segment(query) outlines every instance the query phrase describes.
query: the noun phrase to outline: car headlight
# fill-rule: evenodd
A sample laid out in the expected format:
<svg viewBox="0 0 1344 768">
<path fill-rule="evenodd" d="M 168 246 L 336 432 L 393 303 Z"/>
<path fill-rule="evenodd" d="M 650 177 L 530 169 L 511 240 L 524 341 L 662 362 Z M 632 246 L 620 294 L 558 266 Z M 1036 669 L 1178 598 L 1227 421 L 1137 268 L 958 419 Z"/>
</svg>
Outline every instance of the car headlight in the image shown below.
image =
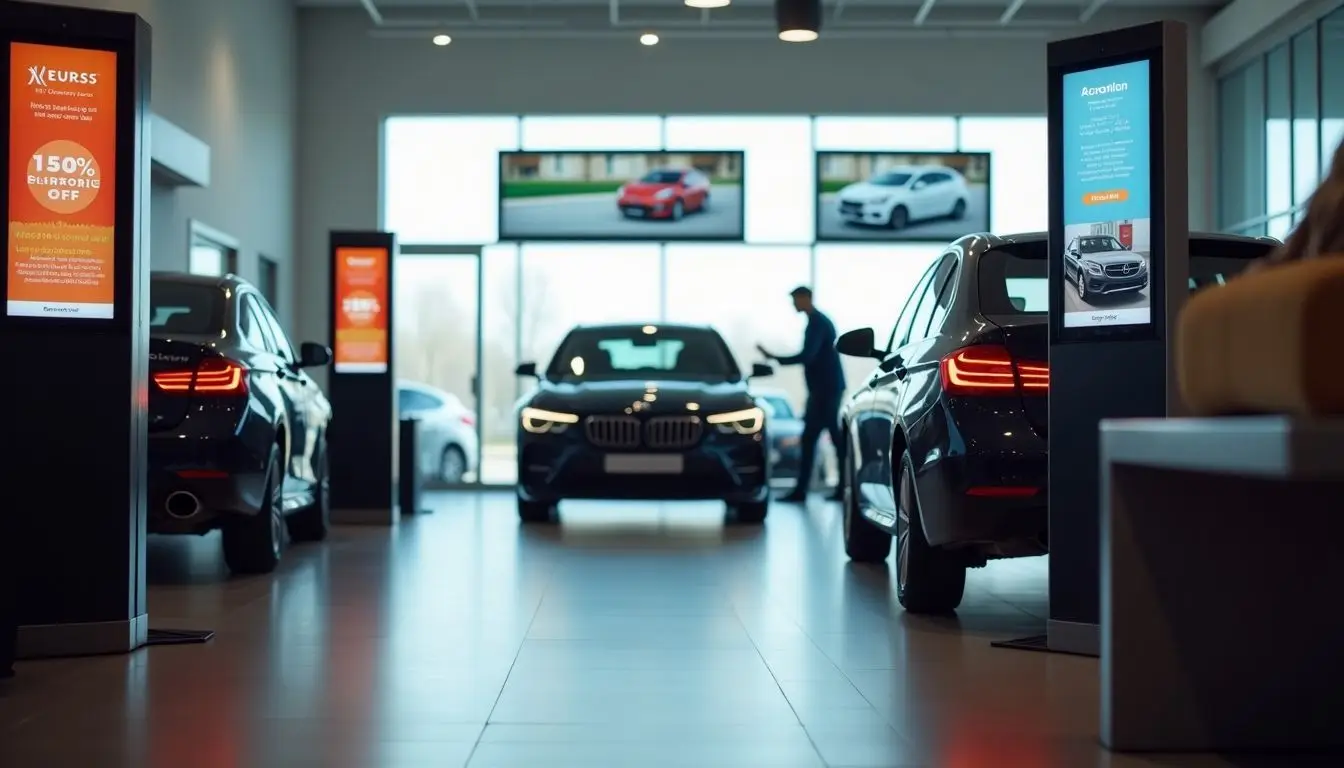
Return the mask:
<svg viewBox="0 0 1344 768">
<path fill-rule="evenodd" d="M 891 196 L 881 196 L 872 198 L 867 201 L 869 204 L 884 205 L 891 200 Z"/>
<path fill-rule="evenodd" d="M 655 199 L 664 200 L 671 198 L 675 195 L 675 191 L 669 188 L 661 190 L 654 195 Z"/>
<path fill-rule="evenodd" d="M 1084 266 L 1088 272 L 1095 275 L 1099 275 L 1103 274 L 1102 266 L 1094 262 L 1086 261 L 1088 262 L 1084 262 Z"/>
<path fill-rule="evenodd" d="M 536 434 L 557 433 L 564 431 L 570 425 L 578 422 L 578 416 L 574 414 L 552 411 L 536 408 L 526 407 L 521 410 L 520 418 L 522 428 L 528 432 Z"/>
<path fill-rule="evenodd" d="M 720 432 L 747 435 L 760 432 L 765 422 L 765 414 L 762 408 L 754 407 L 742 410 L 710 415 L 705 419 L 708 423 L 717 427 Z"/>
</svg>

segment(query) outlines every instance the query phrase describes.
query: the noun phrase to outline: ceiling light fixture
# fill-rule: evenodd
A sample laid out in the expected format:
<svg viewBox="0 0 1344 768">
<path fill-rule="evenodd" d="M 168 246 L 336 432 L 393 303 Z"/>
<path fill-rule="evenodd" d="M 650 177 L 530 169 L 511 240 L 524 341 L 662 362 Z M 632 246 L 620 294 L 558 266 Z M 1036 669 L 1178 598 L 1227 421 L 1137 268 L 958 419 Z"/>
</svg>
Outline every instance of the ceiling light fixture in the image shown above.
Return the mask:
<svg viewBox="0 0 1344 768">
<path fill-rule="evenodd" d="M 698 9 L 713 9 L 726 7 L 731 4 L 731 0 L 684 0 L 686 6 Z"/>
<path fill-rule="evenodd" d="M 640 36 L 639 41 L 643 46 L 652 46 L 657 45 L 660 41 L 659 35 L 652 33 L 645 33 Z"/>
<path fill-rule="evenodd" d="M 775 0 L 775 12 L 778 28 L 779 39 L 786 42 L 810 42 L 818 39 L 822 18 L 822 7 L 821 0 Z"/>
<path fill-rule="evenodd" d="M 433 44 L 440 47 L 449 45 L 452 42 L 452 38 L 446 34 L 437 34 L 432 39 Z"/>
</svg>

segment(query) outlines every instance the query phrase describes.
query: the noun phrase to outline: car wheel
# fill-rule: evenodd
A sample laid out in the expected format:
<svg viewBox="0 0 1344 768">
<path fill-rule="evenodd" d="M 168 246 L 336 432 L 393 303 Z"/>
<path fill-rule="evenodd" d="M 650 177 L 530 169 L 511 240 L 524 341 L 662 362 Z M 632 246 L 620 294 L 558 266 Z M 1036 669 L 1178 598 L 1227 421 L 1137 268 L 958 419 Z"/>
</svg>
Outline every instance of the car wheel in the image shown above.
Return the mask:
<svg viewBox="0 0 1344 768">
<path fill-rule="evenodd" d="M 844 491 L 842 515 L 844 543 L 846 555 L 853 561 L 863 563 L 883 562 L 890 555 L 892 540 L 891 534 L 876 527 L 861 515 L 857 485 L 857 474 L 853 466 L 852 449 L 846 452 L 845 467 L 840 480 L 844 486 Z"/>
<path fill-rule="evenodd" d="M 909 218 L 909 211 L 903 206 L 898 206 L 892 210 L 888 220 L 888 227 L 894 230 L 904 229 L 907 226 Z"/>
<path fill-rule="evenodd" d="M 525 524 L 543 524 L 557 522 L 557 504 L 545 502 L 530 501 L 518 498 L 518 512 L 520 521 Z"/>
<path fill-rule="evenodd" d="M 951 558 L 948 553 L 929 545 L 923 531 L 922 518 L 914 485 L 913 468 L 908 452 L 902 455 L 898 495 L 897 534 L 897 581 L 899 602 L 908 612 L 920 614 L 943 614 L 955 610 L 962 600 L 965 583 L 965 566 Z"/>
<path fill-rule="evenodd" d="M 1074 281 L 1079 299 L 1084 302 L 1088 302 L 1090 297 L 1085 280 L 1081 273 L 1081 266 L 1076 271 L 1075 279 Z"/>
<path fill-rule="evenodd" d="M 950 216 L 953 220 L 961 220 L 965 217 L 967 206 L 965 199 L 958 199 L 952 209 Z"/>
<path fill-rule="evenodd" d="M 234 574 L 260 574 L 272 572 L 279 563 L 284 543 L 286 527 L 282 515 L 283 485 L 278 452 L 273 452 L 267 473 L 266 485 L 263 494 L 262 507 L 253 515 L 241 516 L 223 529 L 223 554 L 228 567 Z"/>
<path fill-rule="evenodd" d="M 768 514 L 769 502 L 765 501 L 745 503 L 733 505 L 732 511 L 737 522 L 741 524 L 757 525 L 764 522 Z"/>
<path fill-rule="evenodd" d="M 321 541 L 327 537 L 330 529 L 330 482 L 325 441 L 319 443 L 316 466 L 316 481 L 314 485 L 314 500 L 312 504 L 293 513 L 288 519 L 288 529 L 291 539 L 297 542 Z"/>
<path fill-rule="evenodd" d="M 685 211 L 683 202 L 679 200 L 674 202 L 671 215 L 671 219 L 674 221 L 678 221 L 682 219 Z"/>
<path fill-rule="evenodd" d="M 442 483 L 455 484 L 461 483 L 466 471 L 466 459 L 465 454 L 461 448 L 455 445 L 450 445 L 445 448 L 441 457 L 439 476 Z"/>
</svg>

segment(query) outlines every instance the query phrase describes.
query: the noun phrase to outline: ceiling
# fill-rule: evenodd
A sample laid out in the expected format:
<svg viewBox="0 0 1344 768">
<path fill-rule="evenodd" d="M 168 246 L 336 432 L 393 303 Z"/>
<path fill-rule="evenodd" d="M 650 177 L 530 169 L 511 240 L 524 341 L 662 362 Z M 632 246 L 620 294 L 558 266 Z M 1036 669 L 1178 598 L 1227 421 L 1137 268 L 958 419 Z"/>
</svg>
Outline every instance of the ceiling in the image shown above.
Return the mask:
<svg viewBox="0 0 1344 768">
<path fill-rule="evenodd" d="M 449 32 L 456 36 L 523 39 L 612 37 L 654 31 L 664 38 L 738 38 L 774 37 L 773 0 L 734 0 L 728 8 L 705 12 L 685 6 L 681 0 L 295 0 L 300 7 L 363 9 L 369 15 L 371 34 L 389 37 L 416 36 L 430 30 Z M 1231 0 L 825 0 L 824 38 L 890 38 L 931 35 L 984 36 L 1057 35 L 1087 23 L 1104 24 L 1107 16 L 1120 12 L 1151 12 L 1155 18 L 1176 11 L 1213 13 Z"/>
</svg>

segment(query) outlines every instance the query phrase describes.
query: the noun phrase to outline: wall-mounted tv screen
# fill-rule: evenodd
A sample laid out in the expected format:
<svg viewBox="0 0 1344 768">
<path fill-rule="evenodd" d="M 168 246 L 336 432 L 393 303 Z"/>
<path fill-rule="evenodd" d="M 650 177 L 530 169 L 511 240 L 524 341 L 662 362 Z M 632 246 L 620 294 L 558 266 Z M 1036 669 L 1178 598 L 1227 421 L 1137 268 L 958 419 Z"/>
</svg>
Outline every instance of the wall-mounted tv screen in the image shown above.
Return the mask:
<svg viewBox="0 0 1344 768">
<path fill-rule="evenodd" d="M 816 232 L 820 241 L 949 242 L 966 234 L 990 231 L 990 154 L 984 153 L 891 152 L 821 152 L 817 154 Z"/>
<path fill-rule="evenodd" d="M 741 151 L 672 150 L 655 152 L 631 151 L 587 152 L 506 152 L 500 154 L 499 239 L 503 241 L 554 240 L 647 240 L 742 241 L 744 233 L 743 180 L 744 155 Z"/>
</svg>

